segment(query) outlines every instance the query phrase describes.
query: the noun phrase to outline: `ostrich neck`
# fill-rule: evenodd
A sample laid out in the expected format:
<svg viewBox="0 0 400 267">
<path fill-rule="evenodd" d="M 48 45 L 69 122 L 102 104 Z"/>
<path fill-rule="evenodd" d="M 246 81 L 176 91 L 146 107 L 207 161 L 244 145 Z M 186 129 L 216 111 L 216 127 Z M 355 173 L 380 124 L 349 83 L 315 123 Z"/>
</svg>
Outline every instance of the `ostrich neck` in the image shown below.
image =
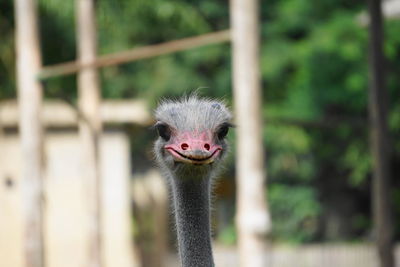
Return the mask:
<svg viewBox="0 0 400 267">
<path fill-rule="evenodd" d="M 178 240 L 181 263 L 183 267 L 210 267 L 214 266 L 211 243 L 210 220 L 210 178 L 206 177 L 175 177 L 173 180 L 173 193 Z"/>
</svg>

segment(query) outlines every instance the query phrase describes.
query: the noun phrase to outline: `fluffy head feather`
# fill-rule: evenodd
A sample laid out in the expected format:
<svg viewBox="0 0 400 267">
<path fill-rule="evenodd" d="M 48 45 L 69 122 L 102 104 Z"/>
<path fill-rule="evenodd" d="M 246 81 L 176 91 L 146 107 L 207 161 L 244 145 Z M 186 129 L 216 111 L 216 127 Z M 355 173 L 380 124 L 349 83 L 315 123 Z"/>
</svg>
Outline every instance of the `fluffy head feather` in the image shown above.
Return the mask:
<svg viewBox="0 0 400 267">
<path fill-rule="evenodd" d="M 229 128 L 232 115 L 224 103 L 220 101 L 205 98 L 201 98 L 196 95 L 192 95 L 176 101 L 170 100 L 163 101 L 155 111 L 155 116 L 157 120 L 156 127 L 160 135 L 155 144 L 155 152 L 158 163 L 163 169 L 167 169 L 172 176 L 176 175 L 178 169 L 187 171 L 194 170 L 199 173 L 209 172 L 213 169 L 214 163 L 221 160 L 226 153 L 227 145 L 225 138 Z"/>
</svg>

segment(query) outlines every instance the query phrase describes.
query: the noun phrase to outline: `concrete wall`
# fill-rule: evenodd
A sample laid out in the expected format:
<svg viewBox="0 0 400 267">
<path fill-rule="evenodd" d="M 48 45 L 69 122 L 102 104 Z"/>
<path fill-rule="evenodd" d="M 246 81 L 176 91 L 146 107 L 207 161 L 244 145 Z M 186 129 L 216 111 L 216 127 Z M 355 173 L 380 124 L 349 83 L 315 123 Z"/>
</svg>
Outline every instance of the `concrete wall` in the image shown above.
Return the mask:
<svg viewBox="0 0 400 267">
<path fill-rule="evenodd" d="M 76 131 L 59 131 L 46 134 L 45 192 L 44 205 L 45 221 L 44 230 L 46 267 L 87 267 L 88 247 L 88 235 L 89 219 L 86 211 L 85 200 L 86 194 L 81 170 L 82 166 L 80 144 Z M 126 267 L 137 266 L 133 256 L 129 196 L 130 159 L 129 152 L 129 141 L 126 135 L 121 132 L 114 131 L 105 133 L 102 138 L 101 149 L 101 170 L 103 182 L 103 221 L 104 259 L 105 267 Z M 16 135 L 8 134 L 0 136 L 0 266 L 15 267 L 23 267 L 22 225 L 20 211 L 21 199 L 20 174 L 21 165 L 19 143 Z"/>
</svg>

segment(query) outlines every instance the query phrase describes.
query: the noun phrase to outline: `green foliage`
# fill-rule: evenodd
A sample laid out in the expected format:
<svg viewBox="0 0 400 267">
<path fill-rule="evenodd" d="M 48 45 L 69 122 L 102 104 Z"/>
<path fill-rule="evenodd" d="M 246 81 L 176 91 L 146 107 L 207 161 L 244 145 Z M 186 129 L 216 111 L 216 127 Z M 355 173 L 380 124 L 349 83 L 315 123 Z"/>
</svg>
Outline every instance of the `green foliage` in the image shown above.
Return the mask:
<svg viewBox="0 0 400 267">
<path fill-rule="evenodd" d="M 13 26 L 14 28 L 14 18 L 12 10 L 12 1 L 0 1 L 0 31 L 1 35 L 0 50 L 0 99 L 16 97 L 15 88 L 16 84 L 15 77 L 15 68 L 14 37 Z"/>
<path fill-rule="evenodd" d="M 236 243 L 237 239 L 237 233 L 234 225 L 232 224 L 227 227 L 223 229 L 221 233 L 219 233 L 218 237 L 218 241 L 225 245 L 233 245 Z"/>
<path fill-rule="evenodd" d="M 371 171 L 371 163 L 368 145 L 368 130 L 367 97 L 368 77 L 367 45 L 368 31 L 356 23 L 356 17 L 364 7 L 359 3 L 327 1 L 287 1 L 275 2 L 267 7 L 275 12 L 264 20 L 262 54 L 261 58 L 265 100 L 264 117 L 267 121 L 264 133 L 264 138 L 267 148 L 268 177 L 270 185 L 270 202 L 274 225 L 274 235 L 281 239 L 302 242 L 325 237 L 322 229 L 300 227 L 303 219 L 311 217 L 312 225 L 316 228 L 315 219 L 323 215 L 323 209 L 341 209 L 330 204 L 335 190 L 353 192 L 352 197 L 363 196 Z M 399 94 L 399 43 L 400 29 L 398 21 L 387 21 L 386 26 L 386 39 L 385 50 L 390 66 L 388 70 L 388 87 L 391 93 L 389 109 L 389 122 L 393 134 L 400 137 Z M 297 202 L 309 203 L 310 210 L 302 209 L 285 217 L 285 206 L 289 210 L 297 206 Z M 342 222 L 356 229 L 369 227 L 368 223 L 353 222 L 343 215 Z M 393 145 L 398 156 L 400 143 L 393 139 Z M 369 214 L 364 212 L 356 218 L 367 218 Z M 331 182 L 338 185 L 330 188 Z"/>
<path fill-rule="evenodd" d="M 274 182 L 281 183 L 278 181 L 283 179 L 288 180 L 308 181 L 313 178 L 314 167 L 313 164 L 313 159 L 309 152 L 311 148 L 311 141 L 305 131 L 299 127 L 293 126 L 280 126 L 270 125 L 266 128 L 265 141 L 269 152 L 267 161 L 269 178 Z"/>
<path fill-rule="evenodd" d="M 291 242 L 297 242 L 312 241 L 318 229 L 318 217 L 320 210 L 320 206 L 317 200 L 317 195 L 312 188 L 304 186 L 289 186 L 275 183 L 270 186 L 268 193 L 268 197 L 271 210 L 271 215 L 273 219 L 273 229 L 272 234 L 276 237 Z"/>
<path fill-rule="evenodd" d="M 214 96 L 223 95 L 229 91 L 230 79 L 229 51 L 225 45 L 206 47 L 143 61 L 127 64 L 123 66 L 106 68 L 103 72 L 103 84 L 104 96 L 113 98 L 124 97 L 135 97 L 139 96 L 153 101 L 163 96 L 178 96 L 187 91 L 202 87 L 207 87 L 202 90 L 205 94 Z M 213 15 L 218 26 L 226 28 L 228 17 L 221 20 L 220 14 L 227 11 L 227 7 L 223 8 L 211 2 L 207 1 L 199 6 L 189 4 L 187 1 L 165 1 L 161 0 L 121 1 L 117 2 L 101 0 L 98 6 L 98 14 L 100 53 L 108 53 L 128 49 L 134 47 L 163 42 L 209 32 L 215 27 L 209 21 L 208 14 Z"/>
</svg>

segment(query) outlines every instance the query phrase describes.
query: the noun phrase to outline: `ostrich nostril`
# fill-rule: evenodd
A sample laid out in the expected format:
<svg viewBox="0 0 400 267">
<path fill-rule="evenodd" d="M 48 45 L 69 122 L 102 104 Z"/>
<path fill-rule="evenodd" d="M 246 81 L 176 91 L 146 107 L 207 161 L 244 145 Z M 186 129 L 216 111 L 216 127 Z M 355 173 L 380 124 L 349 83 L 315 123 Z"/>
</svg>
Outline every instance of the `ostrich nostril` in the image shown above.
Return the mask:
<svg viewBox="0 0 400 267">
<path fill-rule="evenodd" d="M 181 144 L 182 151 L 183 150 L 187 150 L 189 147 L 190 146 L 186 143 L 185 143 Z"/>
<path fill-rule="evenodd" d="M 208 152 L 210 149 L 210 144 L 206 143 L 204 146 L 204 147 Z"/>
</svg>

